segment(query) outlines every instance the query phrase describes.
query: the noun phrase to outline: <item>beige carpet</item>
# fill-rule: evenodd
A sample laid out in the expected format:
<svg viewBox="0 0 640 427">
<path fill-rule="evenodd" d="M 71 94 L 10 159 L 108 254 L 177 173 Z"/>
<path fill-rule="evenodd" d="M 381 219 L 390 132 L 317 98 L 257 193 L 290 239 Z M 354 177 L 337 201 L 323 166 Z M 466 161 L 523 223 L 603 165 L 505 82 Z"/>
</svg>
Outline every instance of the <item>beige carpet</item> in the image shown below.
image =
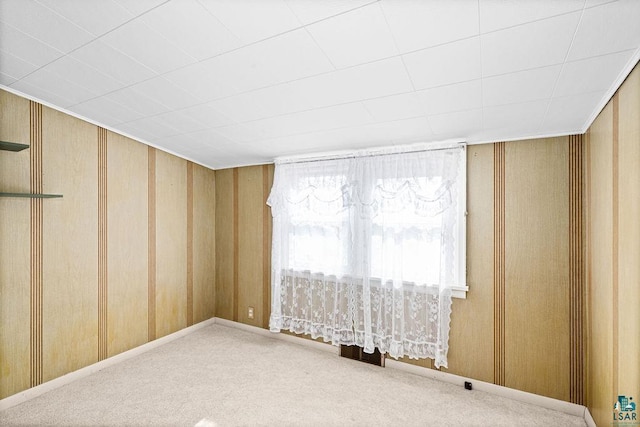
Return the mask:
<svg viewBox="0 0 640 427">
<path fill-rule="evenodd" d="M 105 425 L 124 426 L 148 425 L 153 426 L 294 426 L 574 426 L 585 426 L 584 419 L 538 407 L 428 379 L 397 370 L 381 368 L 341 358 L 333 354 L 219 325 L 211 325 L 155 349 L 14 407 L 0 412 L 0 426 L 62 425 L 89 426 Z"/>
</svg>

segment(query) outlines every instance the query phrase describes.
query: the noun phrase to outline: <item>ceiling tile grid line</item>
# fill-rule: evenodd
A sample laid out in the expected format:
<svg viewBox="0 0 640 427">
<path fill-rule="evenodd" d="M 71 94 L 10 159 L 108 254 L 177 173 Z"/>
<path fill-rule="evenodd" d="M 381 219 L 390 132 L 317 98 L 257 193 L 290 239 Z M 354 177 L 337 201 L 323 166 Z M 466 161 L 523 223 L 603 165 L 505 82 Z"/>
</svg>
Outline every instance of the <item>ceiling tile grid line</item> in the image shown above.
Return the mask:
<svg viewBox="0 0 640 427">
<path fill-rule="evenodd" d="M 572 38 L 568 48 L 566 52 L 562 63 L 559 71 L 552 86 L 551 95 L 545 111 L 543 117 L 541 125 L 546 121 L 550 108 L 560 80 L 561 76 L 570 53 L 576 38 L 577 33 L 583 18 L 586 4 L 586 0 L 585 1 L 578 22 L 574 30 Z"/>
</svg>

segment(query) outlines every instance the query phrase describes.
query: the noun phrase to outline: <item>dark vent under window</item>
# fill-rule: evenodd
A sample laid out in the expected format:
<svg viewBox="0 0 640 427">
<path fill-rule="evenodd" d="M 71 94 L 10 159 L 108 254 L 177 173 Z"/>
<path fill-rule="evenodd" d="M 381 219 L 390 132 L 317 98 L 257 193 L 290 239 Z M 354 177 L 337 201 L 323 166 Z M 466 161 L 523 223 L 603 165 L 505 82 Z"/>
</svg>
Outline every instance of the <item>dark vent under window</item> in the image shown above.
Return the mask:
<svg viewBox="0 0 640 427">
<path fill-rule="evenodd" d="M 340 356 L 360 361 L 378 366 L 384 367 L 384 355 L 376 348 L 373 354 L 365 353 L 363 348 L 355 345 L 351 346 L 341 345 L 340 348 Z"/>
</svg>

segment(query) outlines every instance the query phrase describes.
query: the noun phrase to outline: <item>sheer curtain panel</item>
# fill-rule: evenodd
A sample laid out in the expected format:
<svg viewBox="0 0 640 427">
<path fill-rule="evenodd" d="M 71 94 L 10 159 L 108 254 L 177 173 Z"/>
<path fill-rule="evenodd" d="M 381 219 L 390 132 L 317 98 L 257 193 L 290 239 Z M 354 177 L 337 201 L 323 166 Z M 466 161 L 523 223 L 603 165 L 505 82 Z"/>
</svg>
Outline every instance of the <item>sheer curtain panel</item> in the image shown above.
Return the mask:
<svg viewBox="0 0 640 427">
<path fill-rule="evenodd" d="M 347 158 L 290 163 L 276 163 L 274 183 L 268 202 L 272 209 L 273 219 L 271 331 L 277 332 L 283 329 L 322 338 L 335 345 L 358 345 L 371 354 L 375 348 L 394 357 L 433 358 L 437 367 L 447 366 L 447 356 L 452 288 L 464 287 L 464 225 L 465 147 L 459 144 L 451 147 L 417 152 L 355 156 Z"/>
</svg>

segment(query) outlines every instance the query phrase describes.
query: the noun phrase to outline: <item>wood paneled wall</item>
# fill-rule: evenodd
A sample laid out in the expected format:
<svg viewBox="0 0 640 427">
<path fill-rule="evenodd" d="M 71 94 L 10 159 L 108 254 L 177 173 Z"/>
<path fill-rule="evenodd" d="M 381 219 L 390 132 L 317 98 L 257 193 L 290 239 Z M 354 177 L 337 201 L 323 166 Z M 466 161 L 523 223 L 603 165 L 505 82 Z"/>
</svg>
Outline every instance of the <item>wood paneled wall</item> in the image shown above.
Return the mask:
<svg viewBox="0 0 640 427">
<path fill-rule="evenodd" d="M 583 365 L 584 353 L 581 337 L 582 319 L 571 317 L 571 290 L 581 288 L 580 277 L 572 282 L 571 265 L 580 262 L 582 251 L 576 246 L 581 244 L 570 239 L 569 228 L 582 214 L 581 204 L 575 205 L 576 195 L 570 184 L 582 173 L 581 163 L 576 167 L 575 157 L 581 152 L 581 136 L 468 146 L 468 279 L 470 290 L 465 300 L 454 299 L 449 352 L 449 372 L 568 401 L 582 402 L 583 377 L 576 378 L 571 372 L 579 372 Z M 270 247 L 265 240 L 271 223 L 270 212 L 265 204 L 273 173 L 270 165 L 216 171 L 217 217 L 217 316 L 268 328 L 269 295 L 268 262 Z M 248 305 L 256 308 L 256 318 L 250 321 L 246 316 Z M 431 360 L 407 361 L 431 369 Z"/>
<path fill-rule="evenodd" d="M 215 172 L 7 92 L 0 90 L 0 140 L 31 144 L 30 148 L 18 153 L 0 152 L 0 192 L 39 192 L 63 194 L 61 199 L 0 198 L 0 380 L 1 399 L 213 316 L 215 288 Z"/>
<path fill-rule="evenodd" d="M 588 130 L 585 155 L 586 171 L 586 273 L 588 285 L 588 365 L 587 370 L 588 406 L 597 425 L 609 425 L 613 419 L 613 406 L 619 395 L 632 396 L 636 401 L 640 395 L 640 168 L 640 67 L 636 67 Z"/>
<path fill-rule="evenodd" d="M 216 171 L 216 266 L 216 282 L 217 286 L 216 307 L 216 316 L 268 329 L 270 309 L 270 289 L 271 213 L 266 201 L 271 188 L 273 177 L 273 164 L 220 170 Z M 250 319 L 248 315 L 249 306 L 253 308 L 254 318 Z"/>
</svg>

